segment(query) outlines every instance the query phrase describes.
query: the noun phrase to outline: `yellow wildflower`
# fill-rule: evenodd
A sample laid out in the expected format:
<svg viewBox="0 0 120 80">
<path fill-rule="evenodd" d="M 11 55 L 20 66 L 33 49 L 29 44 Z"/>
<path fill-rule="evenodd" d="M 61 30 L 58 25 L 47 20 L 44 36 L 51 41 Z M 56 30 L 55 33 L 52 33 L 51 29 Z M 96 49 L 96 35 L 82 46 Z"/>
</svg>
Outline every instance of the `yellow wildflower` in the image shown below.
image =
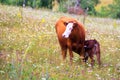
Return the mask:
<svg viewBox="0 0 120 80">
<path fill-rule="evenodd" d="M 21 12 L 18 12 L 17 15 L 18 18 L 22 18 Z"/>
<path fill-rule="evenodd" d="M 43 19 L 42 17 L 41 23 L 44 23 L 45 21 L 44 17 Z"/>
<path fill-rule="evenodd" d="M 116 28 L 117 28 L 117 24 L 115 20 L 113 23 L 113 27 Z"/>
</svg>

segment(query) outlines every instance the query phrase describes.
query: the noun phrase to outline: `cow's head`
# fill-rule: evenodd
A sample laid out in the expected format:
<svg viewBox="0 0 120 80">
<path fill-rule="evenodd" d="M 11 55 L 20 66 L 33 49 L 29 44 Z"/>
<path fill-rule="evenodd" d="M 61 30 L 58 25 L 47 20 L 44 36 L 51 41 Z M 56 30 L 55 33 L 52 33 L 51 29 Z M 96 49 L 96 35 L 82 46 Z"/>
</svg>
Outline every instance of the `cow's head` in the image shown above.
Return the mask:
<svg viewBox="0 0 120 80">
<path fill-rule="evenodd" d="M 72 31 L 74 27 L 74 25 L 75 27 L 77 23 L 72 21 L 68 22 L 66 22 L 63 24 L 67 27 L 66 28 L 63 34 L 62 33 L 62 37 L 67 38 L 68 38 Z"/>
</svg>

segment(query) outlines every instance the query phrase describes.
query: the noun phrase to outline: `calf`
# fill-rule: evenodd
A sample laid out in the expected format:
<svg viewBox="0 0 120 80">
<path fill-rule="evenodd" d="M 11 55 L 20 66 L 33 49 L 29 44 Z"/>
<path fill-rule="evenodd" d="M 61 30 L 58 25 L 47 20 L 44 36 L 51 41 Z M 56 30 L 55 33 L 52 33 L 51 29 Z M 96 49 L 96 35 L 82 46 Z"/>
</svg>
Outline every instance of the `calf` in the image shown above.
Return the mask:
<svg viewBox="0 0 120 80">
<path fill-rule="evenodd" d="M 89 56 L 91 60 L 91 64 L 93 67 L 95 60 L 94 59 L 94 55 L 96 55 L 99 66 L 101 64 L 100 57 L 100 45 L 98 41 L 94 39 L 95 40 L 86 40 L 84 44 L 85 54 L 85 63 L 88 59 Z"/>
</svg>

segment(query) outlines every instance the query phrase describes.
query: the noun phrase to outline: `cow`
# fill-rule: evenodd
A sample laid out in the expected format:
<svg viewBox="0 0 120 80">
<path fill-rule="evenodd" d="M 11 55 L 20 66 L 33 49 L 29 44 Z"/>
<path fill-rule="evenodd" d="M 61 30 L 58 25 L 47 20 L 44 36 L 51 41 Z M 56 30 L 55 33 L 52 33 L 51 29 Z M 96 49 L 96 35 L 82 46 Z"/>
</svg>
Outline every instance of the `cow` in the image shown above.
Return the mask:
<svg viewBox="0 0 120 80">
<path fill-rule="evenodd" d="M 95 61 L 94 59 L 94 55 L 96 55 L 99 66 L 100 66 L 101 63 L 100 58 L 100 46 L 99 42 L 95 39 L 90 39 L 92 40 L 85 40 L 84 46 L 85 50 L 85 59 L 84 57 L 85 61 L 85 63 L 88 59 L 89 56 L 91 60 L 91 64 L 93 68 L 93 66 Z"/>
<path fill-rule="evenodd" d="M 61 48 L 63 59 L 64 60 L 65 60 L 67 52 L 67 48 L 69 51 L 70 59 L 70 63 L 72 63 L 73 56 L 73 52 L 71 51 L 77 52 L 75 53 L 79 54 L 81 59 L 84 59 L 84 48 L 85 34 L 85 30 L 83 25 L 73 18 L 63 17 L 61 17 L 56 23 L 55 27 L 59 43 Z"/>
</svg>

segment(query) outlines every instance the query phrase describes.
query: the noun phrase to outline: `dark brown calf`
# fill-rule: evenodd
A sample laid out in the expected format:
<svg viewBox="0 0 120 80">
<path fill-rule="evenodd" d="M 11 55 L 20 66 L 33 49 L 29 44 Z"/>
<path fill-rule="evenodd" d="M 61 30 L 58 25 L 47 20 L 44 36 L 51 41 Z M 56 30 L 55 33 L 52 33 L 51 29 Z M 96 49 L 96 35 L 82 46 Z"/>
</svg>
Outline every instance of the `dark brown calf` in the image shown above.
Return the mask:
<svg viewBox="0 0 120 80">
<path fill-rule="evenodd" d="M 86 40 L 84 44 L 85 46 L 84 45 L 85 51 L 85 63 L 88 59 L 89 56 L 91 60 L 91 64 L 93 67 L 95 60 L 94 59 L 94 55 L 96 55 L 99 66 L 101 64 L 100 57 L 100 46 L 99 42 L 94 39 L 95 40 Z"/>
</svg>

